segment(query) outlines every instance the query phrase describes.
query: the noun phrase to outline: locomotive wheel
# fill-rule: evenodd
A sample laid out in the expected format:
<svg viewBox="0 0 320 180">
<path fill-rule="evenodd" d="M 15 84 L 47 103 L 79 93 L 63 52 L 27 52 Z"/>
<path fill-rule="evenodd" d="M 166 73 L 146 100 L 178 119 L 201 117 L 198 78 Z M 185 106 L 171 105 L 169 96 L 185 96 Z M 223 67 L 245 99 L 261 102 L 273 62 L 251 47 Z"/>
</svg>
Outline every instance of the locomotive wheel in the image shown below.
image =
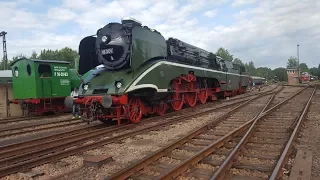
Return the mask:
<svg viewBox="0 0 320 180">
<path fill-rule="evenodd" d="M 184 102 L 184 98 L 185 98 L 183 93 L 174 93 L 169 100 L 173 102 L 170 103 L 172 107 L 175 111 L 178 111 L 182 109 Z"/>
<path fill-rule="evenodd" d="M 186 96 L 186 100 L 187 104 L 191 107 L 194 107 L 196 105 L 197 99 L 197 93 L 186 93 L 185 96 Z"/>
<path fill-rule="evenodd" d="M 199 96 L 198 94 L 199 99 L 202 104 L 205 104 L 208 97 L 207 90 L 202 90 L 201 92 L 200 90 Z"/>
<path fill-rule="evenodd" d="M 134 123 L 138 123 L 140 122 L 144 111 L 143 110 L 144 107 L 142 101 L 140 99 L 134 98 L 135 99 L 131 99 L 129 102 L 128 113 L 129 111 L 129 120 Z"/>
<path fill-rule="evenodd" d="M 165 114 L 168 107 L 168 105 L 165 101 L 161 101 L 159 105 L 156 107 L 156 111 L 158 115 L 163 116 Z"/>
</svg>

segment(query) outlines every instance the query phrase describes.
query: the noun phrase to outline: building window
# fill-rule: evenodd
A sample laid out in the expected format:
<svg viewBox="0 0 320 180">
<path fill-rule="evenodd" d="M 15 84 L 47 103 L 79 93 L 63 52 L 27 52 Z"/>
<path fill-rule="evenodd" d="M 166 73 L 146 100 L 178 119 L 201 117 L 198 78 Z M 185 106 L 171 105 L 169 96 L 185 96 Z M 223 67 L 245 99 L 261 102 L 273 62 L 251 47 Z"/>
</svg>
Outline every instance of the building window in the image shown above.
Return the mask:
<svg viewBox="0 0 320 180">
<path fill-rule="evenodd" d="M 29 63 L 27 66 L 27 73 L 29 77 L 31 74 L 31 68 Z"/>
</svg>

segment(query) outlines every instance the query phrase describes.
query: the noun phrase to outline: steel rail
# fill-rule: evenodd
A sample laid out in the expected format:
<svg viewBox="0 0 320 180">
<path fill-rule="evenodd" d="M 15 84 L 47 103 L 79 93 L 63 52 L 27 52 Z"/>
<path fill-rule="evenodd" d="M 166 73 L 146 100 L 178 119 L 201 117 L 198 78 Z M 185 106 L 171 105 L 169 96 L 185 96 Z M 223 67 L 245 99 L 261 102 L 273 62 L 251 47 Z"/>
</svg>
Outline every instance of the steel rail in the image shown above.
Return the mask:
<svg viewBox="0 0 320 180">
<path fill-rule="evenodd" d="M 25 124 L 20 124 L 17 126 L 13 126 L 5 128 L 0 129 L 1 132 L 11 131 L 24 129 L 36 127 L 49 125 L 53 125 L 61 123 L 63 123 L 76 122 L 74 121 L 84 123 L 84 122 L 80 120 L 76 120 L 64 119 L 66 120 L 61 120 L 50 122 L 43 122 L 36 124 L 29 123 L 24 125 Z"/>
<path fill-rule="evenodd" d="M 4 119 L 0 119 L 0 125 L 12 123 L 17 123 L 23 121 L 34 121 L 44 118 L 55 118 L 60 116 L 64 116 L 60 114 L 58 115 L 42 116 L 29 117 L 28 115 L 28 117 L 24 117 L 24 116 L 12 118 Z"/>
<path fill-rule="evenodd" d="M 51 136 L 38 138 L 33 140 L 27 141 L 21 143 L 17 143 L 5 146 L 0 147 L 0 158 L 0 162 L 4 161 L 4 158 L 18 154 L 14 151 L 19 151 L 19 154 L 22 154 L 22 152 L 27 152 L 29 153 L 37 149 L 40 149 L 40 146 L 44 146 L 48 147 L 53 143 L 58 142 L 56 141 L 64 142 L 71 141 L 69 140 L 81 137 L 84 141 L 86 137 L 92 137 L 93 133 L 96 136 L 100 134 L 112 133 L 118 130 L 127 129 L 137 125 L 133 124 L 129 124 L 118 127 L 118 126 L 114 127 L 110 127 L 102 129 L 102 127 L 98 129 L 91 130 L 89 130 L 94 127 L 94 126 L 89 129 L 87 128 L 81 128 L 71 132 L 66 132 L 58 134 L 55 134 Z M 237 102 L 230 104 L 229 104 L 214 108 L 201 112 L 190 115 L 185 115 L 169 120 L 165 120 L 168 121 L 178 121 L 186 118 L 190 118 L 194 117 L 214 111 L 238 104 L 242 102 L 247 101 L 245 100 Z M 150 119 L 139 124 L 147 124 L 157 120 L 159 119 L 154 118 L 156 119 Z M 37 144 L 37 146 L 34 145 Z M 81 132 L 84 131 L 86 132 Z"/>
<path fill-rule="evenodd" d="M 87 128 L 85 127 L 83 128 L 77 129 L 74 131 L 61 133 L 52 135 L 52 136 L 43 137 L 32 140 L 19 143 L 12 144 L 5 146 L 0 146 L 0 159 L 3 158 L 3 154 L 7 153 L 8 151 L 17 150 L 21 151 L 25 148 L 28 148 L 39 142 L 41 143 L 37 145 L 44 145 L 48 142 L 52 143 L 54 141 L 58 139 L 60 141 L 68 139 L 77 137 L 77 136 L 81 135 L 82 137 L 86 135 L 85 132 L 81 132 L 84 130 L 90 131 L 86 133 L 90 133 L 101 132 L 101 128 L 92 130 L 91 131 Z M 198 116 L 207 113 L 232 106 L 240 103 L 245 101 L 247 100 L 243 100 L 243 101 L 236 102 L 231 104 L 229 104 L 214 108 L 201 112 L 190 115 L 183 115 L 166 121 L 177 121 L 182 120 L 186 118 L 190 118 Z M 125 124 L 127 125 L 123 125 L 114 127 L 109 127 L 102 129 L 104 130 L 108 130 L 108 134 L 109 133 L 113 132 L 116 130 L 120 130 L 138 126 L 135 124 Z M 159 119 L 155 118 L 153 119 L 148 119 L 148 121 L 145 121 L 139 124 L 140 125 L 145 124 L 149 124 Z"/>
<path fill-rule="evenodd" d="M 91 131 L 85 134 L 79 134 L 71 136 L 65 137 L 51 141 L 42 142 L 42 143 L 36 145 L 30 145 L 26 147 L 17 146 L 19 147 L 14 151 L 10 150 L 4 151 L 0 153 L 0 165 L 4 164 L 7 162 L 14 163 L 16 162 L 25 160 L 36 153 L 39 153 L 36 155 L 43 155 L 46 153 L 42 150 L 59 147 L 65 145 L 70 146 L 74 144 L 75 143 L 79 143 L 87 140 L 91 140 L 96 138 L 105 137 L 105 135 L 107 135 L 120 130 L 125 130 L 135 125 L 131 124 L 127 126 L 117 127 L 115 127 L 107 130 L 105 129 L 99 129 Z M 170 123 L 174 121 L 178 122 L 187 118 L 190 118 L 198 116 L 202 114 L 206 114 L 209 112 L 215 111 L 219 109 L 225 108 L 227 106 L 232 106 L 230 105 L 227 105 L 220 107 L 209 110 L 191 115 L 186 115 L 172 119 L 164 121 L 162 122 L 166 122 Z"/>
<path fill-rule="evenodd" d="M 241 126 L 235 130 L 222 137 L 218 140 L 214 142 L 193 156 L 181 163 L 173 169 L 161 175 L 161 176 L 157 177 L 157 179 L 170 179 L 175 178 L 181 174 L 181 173 L 186 171 L 190 166 L 194 165 L 199 162 L 205 157 L 211 154 L 217 150 L 219 148 L 224 145 L 225 142 L 227 142 L 233 138 L 233 137 L 238 135 L 245 130 L 253 123 L 255 119 L 260 118 L 264 116 L 269 112 L 279 106 L 293 97 L 299 94 L 307 88 L 304 88 L 293 95 L 274 106 L 268 110 L 266 112 L 262 113 L 248 122 Z"/>
<path fill-rule="evenodd" d="M 32 156 L 29 155 L 29 159 L 25 161 L 14 164 L 9 165 L 0 168 L 0 177 L 1 177 L 17 172 L 26 167 L 30 168 L 39 165 L 53 161 L 72 155 L 85 151 L 110 143 L 116 142 L 123 139 L 136 135 L 140 134 L 146 131 L 163 128 L 161 127 L 172 123 L 176 123 L 179 121 L 170 119 L 170 121 L 160 123 L 153 126 L 149 127 L 142 128 L 128 133 L 112 137 L 108 139 L 103 139 L 90 143 L 84 144 L 78 139 L 72 146 L 79 145 L 81 147 L 76 147 L 65 149 L 70 146 L 70 143 L 66 145 L 66 144 L 46 149 L 41 152 L 42 156 L 38 158 L 32 158 L 37 155 Z M 252 100 L 264 95 L 272 94 L 272 92 L 266 93 L 258 95 L 255 97 L 248 100 L 242 104 L 247 104 Z M 194 116 L 199 116 L 200 114 L 204 114 L 209 113 L 206 111 L 195 114 Z M 187 118 L 185 117 L 178 117 L 183 121 Z M 236 107 L 236 108 L 240 108 L 240 105 Z M 188 119 L 192 116 L 188 115 Z M 219 107 L 219 109 L 221 108 L 223 107 Z"/>
<path fill-rule="evenodd" d="M 275 180 L 276 179 L 281 175 L 282 169 L 283 168 L 288 156 L 291 152 L 293 143 L 297 137 L 299 130 L 304 119 L 310 106 L 311 101 L 316 91 L 317 87 L 317 85 L 316 85 L 313 92 L 310 97 L 304 109 L 299 118 L 298 122 L 295 127 L 295 128 L 286 145 L 275 168 L 274 169 L 269 179 L 271 180 Z"/>
<path fill-rule="evenodd" d="M 52 127 L 47 127 L 35 129 L 28 130 L 22 131 L 24 132 L 7 133 L 0 135 L 0 138 L 3 138 L 11 136 L 23 134 L 36 131 L 41 131 L 49 129 L 56 128 L 64 127 L 65 125 L 66 124 L 61 124 L 63 125 L 60 125 Z M 272 89 L 265 92 L 258 93 L 252 94 L 248 96 L 231 99 L 233 101 L 240 99 L 245 99 L 251 96 L 260 95 L 270 92 L 278 88 L 279 86 L 278 84 L 276 87 Z M 160 117 L 163 118 L 164 118 L 172 116 L 172 115 L 177 112 L 176 111 L 169 113 L 168 113 L 163 116 Z M 158 117 L 154 117 L 146 119 L 144 120 L 146 121 L 150 121 L 158 118 L 161 116 L 156 116 Z M 80 123 L 82 122 L 74 122 L 70 124 L 67 125 L 75 125 Z M 235 102 L 234 104 L 243 102 L 246 100 L 241 100 L 243 101 Z M 184 109 L 180 111 L 178 112 L 180 113 L 187 110 L 188 109 Z M 40 137 L 42 138 L 38 138 L 38 140 L 43 140 L 43 138 L 48 138 L 46 137 Z M 60 135 L 65 135 L 65 133 L 63 133 Z M 143 122 L 139 123 L 141 124 L 145 123 Z M 59 135 L 61 134 L 57 134 L 57 136 L 61 136 Z M 0 145 L 0 151 L 2 147 Z M 211 104 L 215 104 L 215 101 L 214 103 Z M 21 146 L 21 144 L 18 145 Z M 224 102 L 226 101 L 221 101 Z M 204 104 L 207 105 L 209 104 Z M 45 125 L 47 124 L 42 124 Z M 128 125 L 127 123 L 126 125 Z M 66 133 L 68 133 L 67 131 Z"/>
<path fill-rule="evenodd" d="M 238 106 L 234 108 L 227 113 L 221 116 L 214 122 L 209 123 L 188 134 L 188 135 L 182 138 L 181 138 L 170 145 L 164 148 L 159 150 L 152 154 L 148 156 L 117 173 L 111 177 L 106 179 L 125 179 L 129 177 L 135 173 L 135 172 L 140 170 L 144 168 L 146 166 L 150 164 L 154 161 L 158 159 L 174 149 L 187 142 L 194 137 L 204 132 L 212 127 L 213 127 L 224 119 L 231 115 L 231 113 L 242 107 L 246 105 L 252 101 L 263 96 L 258 96 L 260 97 L 253 98 Z M 279 91 L 279 92 L 283 89 L 283 85 Z M 271 93 L 267 94 L 264 95 L 266 95 L 273 94 Z"/>
<path fill-rule="evenodd" d="M 244 146 L 250 137 L 251 137 L 253 130 L 258 122 L 261 118 L 269 113 L 279 106 L 281 104 L 278 104 L 262 114 L 257 118 L 255 119 L 249 129 L 246 133 L 241 139 L 240 141 L 227 157 L 215 172 L 213 176 L 212 175 L 211 180 L 218 180 L 223 179 L 226 173 L 233 165 L 236 161 L 236 159 L 239 155 L 240 151 Z M 299 92 L 289 97 L 282 102 L 285 102 L 302 92 L 302 91 Z M 302 89 L 305 90 L 306 88 Z"/>
<path fill-rule="evenodd" d="M 46 117 L 57 117 L 65 115 L 63 114 L 59 114 L 57 115 L 40 116 L 18 116 L 6 118 L 0 119 L 0 124 L 7 123 L 16 122 L 29 120 L 32 119 L 30 120 L 35 120 L 40 119 Z"/>
<path fill-rule="evenodd" d="M 83 123 L 81 122 L 72 122 L 67 124 L 63 124 L 52 126 L 46 127 L 35 129 L 25 130 L 21 132 L 7 133 L 0 134 L 0 139 L 2 138 L 9 137 L 11 136 L 24 134 L 36 131 L 42 131 L 50 129 L 59 128 L 67 126 L 76 125 L 80 123 Z"/>
</svg>

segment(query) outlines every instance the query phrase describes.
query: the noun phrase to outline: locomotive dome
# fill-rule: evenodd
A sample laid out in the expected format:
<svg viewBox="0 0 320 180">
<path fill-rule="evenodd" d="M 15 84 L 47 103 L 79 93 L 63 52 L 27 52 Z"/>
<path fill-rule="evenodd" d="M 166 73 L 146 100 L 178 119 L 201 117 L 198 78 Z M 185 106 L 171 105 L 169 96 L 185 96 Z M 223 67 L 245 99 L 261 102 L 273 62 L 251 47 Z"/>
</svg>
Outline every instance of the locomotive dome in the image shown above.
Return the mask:
<svg viewBox="0 0 320 180">
<path fill-rule="evenodd" d="M 110 23 L 106 25 L 102 28 L 98 30 L 97 34 L 96 45 L 96 51 L 99 61 L 103 64 L 109 69 L 119 69 L 124 67 L 129 64 L 130 60 L 130 51 L 132 42 L 131 37 L 131 33 L 132 29 L 136 26 L 141 26 L 141 23 L 134 19 L 130 18 L 124 18 L 120 21 L 123 23 Z"/>
</svg>

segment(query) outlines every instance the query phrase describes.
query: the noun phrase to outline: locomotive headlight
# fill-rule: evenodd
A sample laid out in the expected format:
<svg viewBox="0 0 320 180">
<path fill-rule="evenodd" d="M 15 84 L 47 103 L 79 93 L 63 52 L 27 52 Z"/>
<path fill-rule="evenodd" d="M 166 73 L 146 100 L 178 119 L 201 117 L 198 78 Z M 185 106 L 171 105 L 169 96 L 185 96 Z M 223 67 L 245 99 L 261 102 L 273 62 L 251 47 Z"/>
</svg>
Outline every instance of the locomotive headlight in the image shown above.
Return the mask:
<svg viewBox="0 0 320 180">
<path fill-rule="evenodd" d="M 102 42 L 106 42 L 108 39 L 108 37 L 106 36 L 102 36 L 102 40 L 101 38 Z"/>
<path fill-rule="evenodd" d="M 88 85 L 86 85 L 88 84 L 84 85 L 83 89 L 86 90 L 88 90 Z"/>
<path fill-rule="evenodd" d="M 117 82 L 116 85 L 116 86 L 119 90 L 122 86 L 122 83 L 121 82 Z"/>
</svg>

